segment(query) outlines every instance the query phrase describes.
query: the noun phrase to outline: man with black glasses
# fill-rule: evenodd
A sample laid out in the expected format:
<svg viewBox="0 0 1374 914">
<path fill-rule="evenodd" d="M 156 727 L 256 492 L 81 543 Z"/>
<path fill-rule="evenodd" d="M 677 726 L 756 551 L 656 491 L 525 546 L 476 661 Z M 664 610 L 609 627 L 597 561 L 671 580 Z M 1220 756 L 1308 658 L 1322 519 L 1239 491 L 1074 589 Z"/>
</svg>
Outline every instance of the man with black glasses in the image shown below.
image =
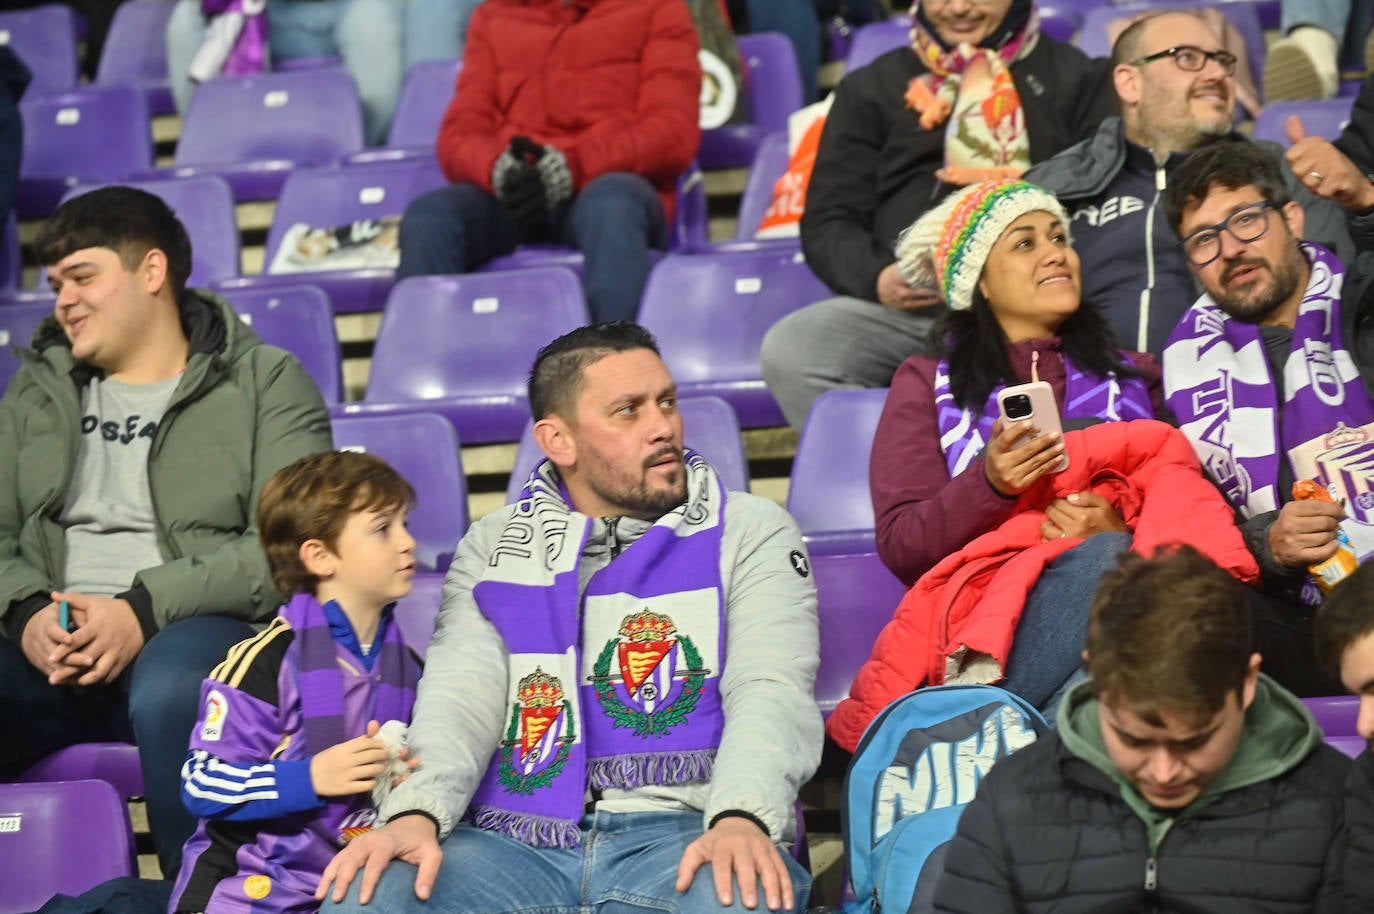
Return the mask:
<svg viewBox="0 0 1374 914">
<path fill-rule="evenodd" d="M 1177 248 L 1204 291 L 1175 327 L 1163 352 L 1165 396 L 1206 471 L 1236 509 L 1238 523 L 1263 572 L 1255 603 L 1257 646 L 1271 675 L 1300 695 L 1337 694 L 1340 684 L 1319 668 L 1313 648 L 1311 614 L 1330 588 L 1374 551 L 1374 320 L 1374 251 L 1343 261 L 1307 232 L 1307 215 L 1285 187 L 1286 170 L 1265 150 L 1252 143 L 1215 143 L 1193 154 L 1172 173 L 1162 206 L 1169 225 L 1181 240 Z M 1348 203 L 1361 214 L 1374 206 L 1374 186 L 1366 180 Z M 1328 176 L 1310 167 L 1303 178 L 1319 187 Z"/>
<path fill-rule="evenodd" d="M 1171 11 L 1139 18 L 1121 34 L 1112 51 L 1112 75 L 1121 116 L 1107 118 L 1094 136 L 1031 168 L 1025 178 L 1055 193 L 1073 217 L 1073 241 L 1083 263 L 1083 299 L 1103 309 L 1124 347 L 1159 354 L 1174 325 L 1196 296 L 1194 283 L 1160 210 L 1162 195 L 1175 167 L 1193 151 L 1220 140 L 1249 140 L 1234 131 L 1236 57 L 1222 48 L 1221 40 L 1204 20 L 1187 11 Z M 1338 206 L 1308 193 L 1295 177 L 1289 176 L 1290 192 L 1307 210 L 1308 236 L 1348 258 L 1355 255 L 1345 217 Z M 1278 162 L 1283 152 L 1276 144 L 1263 142 L 1260 146 Z"/>
</svg>

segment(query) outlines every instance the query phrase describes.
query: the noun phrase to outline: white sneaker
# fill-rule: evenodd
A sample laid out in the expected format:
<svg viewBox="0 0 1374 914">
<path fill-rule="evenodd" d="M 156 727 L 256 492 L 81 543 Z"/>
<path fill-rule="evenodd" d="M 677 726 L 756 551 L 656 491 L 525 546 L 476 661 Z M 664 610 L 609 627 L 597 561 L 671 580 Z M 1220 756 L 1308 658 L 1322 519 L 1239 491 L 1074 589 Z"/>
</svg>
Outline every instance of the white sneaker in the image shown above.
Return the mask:
<svg viewBox="0 0 1374 914">
<path fill-rule="evenodd" d="M 1336 38 L 1325 30 L 1312 26 L 1300 26 L 1268 48 L 1264 72 L 1265 101 L 1315 99 L 1333 98 L 1338 88 L 1339 74 L 1336 62 L 1338 47 Z"/>
</svg>

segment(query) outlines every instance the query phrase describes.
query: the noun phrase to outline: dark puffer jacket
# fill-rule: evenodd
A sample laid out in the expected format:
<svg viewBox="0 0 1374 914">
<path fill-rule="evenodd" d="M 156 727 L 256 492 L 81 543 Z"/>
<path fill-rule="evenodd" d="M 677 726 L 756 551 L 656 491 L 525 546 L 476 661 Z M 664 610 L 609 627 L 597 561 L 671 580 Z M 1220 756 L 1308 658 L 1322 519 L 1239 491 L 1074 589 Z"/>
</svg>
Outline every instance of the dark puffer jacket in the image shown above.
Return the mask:
<svg viewBox="0 0 1374 914">
<path fill-rule="evenodd" d="M 1355 761 L 1351 768 L 1346 786 L 1347 792 L 1346 816 L 1348 836 L 1345 870 L 1346 911 L 1352 914 L 1374 911 L 1374 754 L 1367 748 Z"/>
<path fill-rule="evenodd" d="M 1171 819 L 1151 809 L 1119 776 L 1109 775 L 1090 683 L 1083 683 L 1066 698 L 1057 733 L 996 764 L 961 819 L 936 890 L 935 909 L 940 912 L 1094 914 L 1172 912 L 1179 914 L 1282 914 L 1341 912 L 1344 850 L 1344 782 L 1349 760 L 1320 742 L 1320 730 L 1299 701 L 1262 675 L 1235 758 L 1202 797 Z"/>
</svg>

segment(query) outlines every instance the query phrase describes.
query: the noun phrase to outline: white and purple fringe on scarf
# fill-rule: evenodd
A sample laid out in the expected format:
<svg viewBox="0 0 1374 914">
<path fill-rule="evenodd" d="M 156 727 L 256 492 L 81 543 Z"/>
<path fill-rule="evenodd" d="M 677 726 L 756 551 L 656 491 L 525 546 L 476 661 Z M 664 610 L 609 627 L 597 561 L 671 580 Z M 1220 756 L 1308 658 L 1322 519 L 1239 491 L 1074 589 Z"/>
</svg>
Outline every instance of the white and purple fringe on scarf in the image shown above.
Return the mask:
<svg viewBox="0 0 1374 914">
<path fill-rule="evenodd" d="M 590 659 L 609 649 L 600 643 L 584 643 L 588 601 L 603 599 L 656 611 L 665 604 L 683 619 L 693 612 L 713 618 L 711 655 L 723 659 L 725 626 L 720 550 L 725 491 L 712 468 L 701 456 L 686 452 L 688 502 L 665 515 L 589 580 L 580 597 L 578 567 L 593 520 L 573 510 L 551 462 L 536 467 L 493 551 L 488 569 L 473 591 L 478 607 L 499 631 L 510 654 L 508 694 L 515 695 L 515 684 L 538 668 L 557 677 L 569 696 L 540 743 L 541 755 L 527 759 L 506 744 L 495 754 L 470 804 L 476 824 L 535 846 L 577 847 L 580 843 L 579 823 L 587 789 L 631 789 L 653 784 L 666 785 L 708 780 L 723 728 L 718 669 L 709 670 L 696 693 L 695 708 L 666 732 L 640 734 L 605 710 L 597 690 L 607 690 L 628 709 L 634 706 L 623 682 L 604 682 L 583 674 L 585 652 Z M 663 682 L 664 709 L 684 693 L 680 674 Z M 502 781 L 503 752 L 506 766 L 523 765 L 520 791 Z M 505 710 L 505 721 L 522 712 L 518 705 Z M 576 738 L 554 739 L 571 731 Z M 683 650 L 680 640 L 671 651 Z"/>
<path fill-rule="evenodd" d="M 302 712 L 302 725 L 306 746 L 312 754 L 363 734 L 346 732 L 343 675 L 339 667 L 339 646 L 334 638 L 324 609 L 311 594 L 298 594 L 280 611 L 295 633 L 298 656 L 298 683 Z M 371 675 L 377 680 L 370 719 L 409 721 L 416 695 L 419 667 L 404 642 L 398 625 L 386 619 Z M 340 824 L 356 809 L 371 804 L 370 795 L 332 799 L 316 822 L 332 836 L 337 836 Z"/>
<path fill-rule="evenodd" d="M 189 70 L 192 81 L 199 82 L 218 76 L 253 75 L 264 71 L 268 65 L 268 27 L 265 0 L 200 0 L 201 11 L 208 21 L 205 39 L 193 58 Z"/>
<path fill-rule="evenodd" d="M 1065 354 L 1066 383 L 1062 419 L 1097 417 L 1107 422 L 1155 418 L 1147 386 L 1140 377 L 1129 377 L 1121 381 L 1114 373 L 1105 378 L 1091 376 L 1075 367 Z M 998 385 L 991 393 L 980 417 L 959 406 L 951 392 L 948 361 L 943 359 L 938 364 L 935 377 L 935 398 L 941 446 L 951 478 L 962 472 L 984 449 L 994 423 L 1000 414 L 997 403 L 998 394 L 1008 385 Z"/>
</svg>

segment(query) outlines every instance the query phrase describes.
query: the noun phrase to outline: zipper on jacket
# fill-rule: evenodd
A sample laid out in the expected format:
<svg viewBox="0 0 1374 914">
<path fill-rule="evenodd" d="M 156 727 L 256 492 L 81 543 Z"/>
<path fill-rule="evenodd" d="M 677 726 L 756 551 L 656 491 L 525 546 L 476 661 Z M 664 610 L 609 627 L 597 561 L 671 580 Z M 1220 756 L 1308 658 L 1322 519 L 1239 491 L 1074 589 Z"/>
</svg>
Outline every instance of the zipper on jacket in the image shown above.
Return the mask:
<svg viewBox="0 0 1374 914">
<path fill-rule="evenodd" d="M 1144 888 L 1147 892 L 1154 893 L 1157 889 L 1157 874 L 1158 866 L 1156 857 L 1153 855 L 1147 858 L 1145 871 Z"/>
<path fill-rule="evenodd" d="M 1155 195 L 1146 217 L 1145 243 L 1147 272 L 1145 285 L 1140 296 L 1136 351 L 1144 352 L 1148 351 L 1148 340 L 1149 318 L 1152 291 L 1155 280 L 1155 265 L 1153 227 L 1161 196 L 1167 182 L 1167 176 L 1162 163 L 1157 163 L 1155 174 Z"/>
<path fill-rule="evenodd" d="M 621 552 L 621 546 L 618 541 L 616 528 L 618 523 L 619 517 L 607 517 L 605 521 L 610 542 L 610 556 L 612 560 L 618 557 Z"/>
</svg>

